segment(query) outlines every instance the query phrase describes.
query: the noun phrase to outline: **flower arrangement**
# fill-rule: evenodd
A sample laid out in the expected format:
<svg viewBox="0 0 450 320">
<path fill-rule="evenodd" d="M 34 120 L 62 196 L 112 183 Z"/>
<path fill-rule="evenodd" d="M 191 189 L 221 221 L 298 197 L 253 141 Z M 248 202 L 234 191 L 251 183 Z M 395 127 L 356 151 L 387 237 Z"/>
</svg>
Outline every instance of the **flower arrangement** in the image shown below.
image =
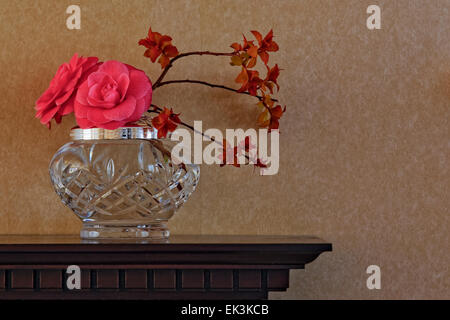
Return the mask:
<svg viewBox="0 0 450 320">
<path fill-rule="evenodd" d="M 160 87 L 177 83 L 199 84 L 255 97 L 260 111 L 257 121 L 257 125 L 270 131 L 279 129 L 279 121 L 286 109 L 281 106 L 273 96 L 280 88 L 277 80 L 281 70 L 277 64 L 269 66 L 270 54 L 279 50 L 278 44 L 273 40 L 273 33 L 271 29 L 264 38 L 258 31 L 251 31 L 255 39 L 248 41 L 244 34 L 242 43 L 233 43 L 231 52 L 196 51 L 180 53 L 172 43 L 172 37 L 153 31 L 149 28 L 147 37 L 139 40 L 138 44 L 146 48 L 144 55 L 153 63 L 158 62 L 161 66 L 162 72 L 153 84 L 145 72 L 127 64 L 113 60 L 102 62 L 96 57 L 82 57 L 75 54 L 68 63 L 62 64 L 58 69 L 48 88 L 35 103 L 36 117 L 50 129 L 52 120 L 59 124 L 63 116 L 74 113 L 77 125 L 82 129 L 93 128 L 115 129 L 123 126 L 145 124 L 150 124 L 158 130 L 158 138 L 165 138 L 169 132 L 173 132 L 180 124 L 194 131 L 192 126 L 181 121 L 180 114 L 176 114 L 171 108 L 157 106 L 151 103 L 153 92 Z M 200 80 L 176 80 L 164 81 L 165 77 L 177 60 L 194 55 L 209 55 L 230 57 L 230 65 L 241 68 L 234 82 L 241 86 L 237 89 Z M 236 159 L 238 152 L 248 153 L 252 145 L 247 137 L 241 144 L 233 148 L 225 140 L 221 143 L 223 151 L 221 156 L 225 164 L 226 158 L 234 160 L 228 163 L 239 167 Z M 267 72 L 264 78 L 255 68 L 260 60 Z M 263 161 L 257 158 L 253 165 L 265 168 Z"/>
</svg>

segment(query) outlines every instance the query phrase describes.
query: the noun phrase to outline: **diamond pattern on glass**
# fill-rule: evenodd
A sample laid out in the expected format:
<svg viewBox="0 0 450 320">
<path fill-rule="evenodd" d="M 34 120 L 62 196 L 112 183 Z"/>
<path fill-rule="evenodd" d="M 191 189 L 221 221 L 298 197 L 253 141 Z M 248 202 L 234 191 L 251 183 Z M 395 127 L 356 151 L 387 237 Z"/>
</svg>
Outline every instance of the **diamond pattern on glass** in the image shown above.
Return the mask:
<svg viewBox="0 0 450 320">
<path fill-rule="evenodd" d="M 66 144 L 56 153 L 51 162 L 49 170 L 52 182 L 56 191 L 63 203 L 73 210 L 84 222 L 103 223 L 118 221 L 132 221 L 146 224 L 151 222 L 168 220 L 173 214 L 189 197 L 194 192 L 199 180 L 200 171 L 198 165 L 174 165 L 168 156 L 174 144 L 171 140 L 157 140 L 157 144 L 151 140 L 91 140 L 87 141 L 75 141 Z"/>
</svg>

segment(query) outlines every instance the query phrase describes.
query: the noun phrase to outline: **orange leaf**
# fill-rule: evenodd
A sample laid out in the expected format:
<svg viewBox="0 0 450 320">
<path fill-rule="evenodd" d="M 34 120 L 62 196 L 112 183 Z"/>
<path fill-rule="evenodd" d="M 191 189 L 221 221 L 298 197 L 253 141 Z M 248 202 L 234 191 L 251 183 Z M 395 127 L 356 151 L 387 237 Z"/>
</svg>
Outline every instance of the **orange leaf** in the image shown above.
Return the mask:
<svg viewBox="0 0 450 320">
<path fill-rule="evenodd" d="M 264 42 L 271 42 L 273 38 L 273 30 L 271 29 L 264 38 Z"/>
<path fill-rule="evenodd" d="M 148 32 L 148 37 L 151 37 L 152 33 L 153 33 L 150 25 Z"/>
<path fill-rule="evenodd" d="M 273 98 L 269 95 L 264 95 L 263 98 L 264 103 L 268 106 L 271 107 L 273 106 L 274 102 L 272 99 Z"/>
<path fill-rule="evenodd" d="M 145 56 L 150 58 L 152 62 L 155 62 L 158 57 L 161 53 L 161 49 L 160 51 L 158 47 L 152 47 L 151 49 L 147 49 L 143 56 Z"/>
<path fill-rule="evenodd" d="M 256 46 L 252 46 L 246 51 L 248 55 L 252 57 L 256 57 L 258 53 L 258 47 Z"/>
<path fill-rule="evenodd" d="M 256 57 L 252 57 L 249 61 L 247 65 L 247 68 L 252 68 L 256 65 L 257 59 Z"/>
<path fill-rule="evenodd" d="M 262 35 L 257 31 L 254 31 L 254 30 L 250 32 L 255 36 L 255 37 L 261 46 L 262 39 Z"/>
<path fill-rule="evenodd" d="M 169 110 L 168 108 L 164 107 L 165 108 L 161 111 L 160 111 L 159 115 L 153 118 L 152 120 L 152 124 L 158 131 L 158 138 L 165 138 L 168 132 L 173 132 L 181 121 L 178 116 L 180 114 L 175 114 L 172 109 Z"/>
<path fill-rule="evenodd" d="M 273 117 L 270 121 L 269 126 L 269 131 L 274 130 L 279 128 L 279 123 L 278 119 L 274 118 Z"/>
<path fill-rule="evenodd" d="M 172 45 L 167 45 L 164 49 L 164 53 L 167 57 L 171 58 L 176 57 L 179 53 L 176 47 Z"/>
<path fill-rule="evenodd" d="M 239 50 L 243 50 L 242 49 L 241 45 L 237 43 L 233 43 L 231 46 L 231 49 L 232 47 L 235 51 L 236 52 L 241 51 Z"/>
<path fill-rule="evenodd" d="M 265 51 L 261 51 L 260 53 L 259 51 L 259 56 L 260 56 L 262 61 L 267 65 L 267 64 L 269 60 L 269 54 Z"/>
<path fill-rule="evenodd" d="M 265 81 L 266 82 L 271 82 L 277 86 L 277 90 L 279 90 L 279 86 L 277 82 L 277 79 L 280 73 L 280 70 L 277 64 L 272 68 L 269 68 L 267 65 L 267 75 Z"/>
<path fill-rule="evenodd" d="M 270 112 L 272 116 L 278 118 L 278 119 L 281 118 L 282 114 L 283 114 L 283 110 L 281 106 L 279 105 L 275 106 L 277 107 L 271 109 Z"/>
<path fill-rule="evenodd" d="M 158 63 L 160 63 L 163 70 L 170 62 L 170 59 L 166 56 L 165 55 L 161 55 L 160 59 L 159 57 Z"/>
<path fill-rule="evenodd" d="M 248 83 L 249 78 L 248 75 L 247 71 L 243 66 L 241 71 L 235 80 L 235 82 L 244 84 Z"/>
<path fill-rule="evenodd" d="M 163 46 L 167 44 L 171 44 L 169 43 L 173 40 L 172 39 L 170 36 L 166 35 L 162 36 L 159 34 L 157 34 L 161 37 L 159 37 L 159 41 L 161 44 Z"/>
</svg>

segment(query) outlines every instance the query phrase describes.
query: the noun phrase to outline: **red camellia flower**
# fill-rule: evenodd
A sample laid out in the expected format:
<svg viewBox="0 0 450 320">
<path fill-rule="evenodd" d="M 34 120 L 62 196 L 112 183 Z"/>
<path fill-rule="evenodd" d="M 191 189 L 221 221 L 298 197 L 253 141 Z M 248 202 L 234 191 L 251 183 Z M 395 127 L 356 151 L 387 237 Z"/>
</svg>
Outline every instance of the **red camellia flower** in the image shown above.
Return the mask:
<svg viewBox="0 0 450 320">
<path fill-rule="evenodd" d="M 164 106 L 164 110 L 160 112 L 160 114 L 152 119 L 152 124 L 158 131 L 158 138 L 162 138 L 166 137 L 168 132 L 173 132 L 181 121 L 179 117 L 179 114 L 175 114 L 171 108 L 170 110 Z"/>
<path fill-rule="evenodd" d="M 78 90 L 75 101 L 74 110 L 77 123 L 82 129 L 96 127 L 107 129 L 115 129 L 127 123 L 137 121 L 147 109 L 151 102 L 152 94 L 152 87 L 149 79 L 144 72 L 133 67 L 117 61 L 107 61 L 100 66 L 97 71 L 90 74 L 85 82 L 82 83 Z"/>
<path fill-rule="evenodd" d="M 36 118 L 39 118 L 41 123 L 46 125 L 50 128 L 52 118 L 58 123 L 60 123 L 62 116 L 66 115 L 74 111 L 74 105 L 76 90 L 90 74 L 98 69 L 98 57 L 80 57 L 75 53 L 69 63 L 62 64 L 58 69 L 48 88 L 36 102 Z"/>
</svg>

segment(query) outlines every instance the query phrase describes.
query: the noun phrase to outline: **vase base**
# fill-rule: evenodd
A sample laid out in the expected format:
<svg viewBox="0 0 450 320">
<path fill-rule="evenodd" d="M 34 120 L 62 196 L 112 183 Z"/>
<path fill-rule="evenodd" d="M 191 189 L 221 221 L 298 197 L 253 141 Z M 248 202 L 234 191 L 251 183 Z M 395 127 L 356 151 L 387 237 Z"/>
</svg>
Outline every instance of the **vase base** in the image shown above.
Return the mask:
<svg viewBox="0 0 450 320">
<path fill-rule="evenodd" d="M 83 227 L 80 232 L 80 237 L 83 239 L 150 239 L 155 240 L 166 239 L 169 237 L 170 233 L 166 222 L 160 222 L 153 224 L 131 225 L 95 224 L 83 224 Z"/>
</svg>

